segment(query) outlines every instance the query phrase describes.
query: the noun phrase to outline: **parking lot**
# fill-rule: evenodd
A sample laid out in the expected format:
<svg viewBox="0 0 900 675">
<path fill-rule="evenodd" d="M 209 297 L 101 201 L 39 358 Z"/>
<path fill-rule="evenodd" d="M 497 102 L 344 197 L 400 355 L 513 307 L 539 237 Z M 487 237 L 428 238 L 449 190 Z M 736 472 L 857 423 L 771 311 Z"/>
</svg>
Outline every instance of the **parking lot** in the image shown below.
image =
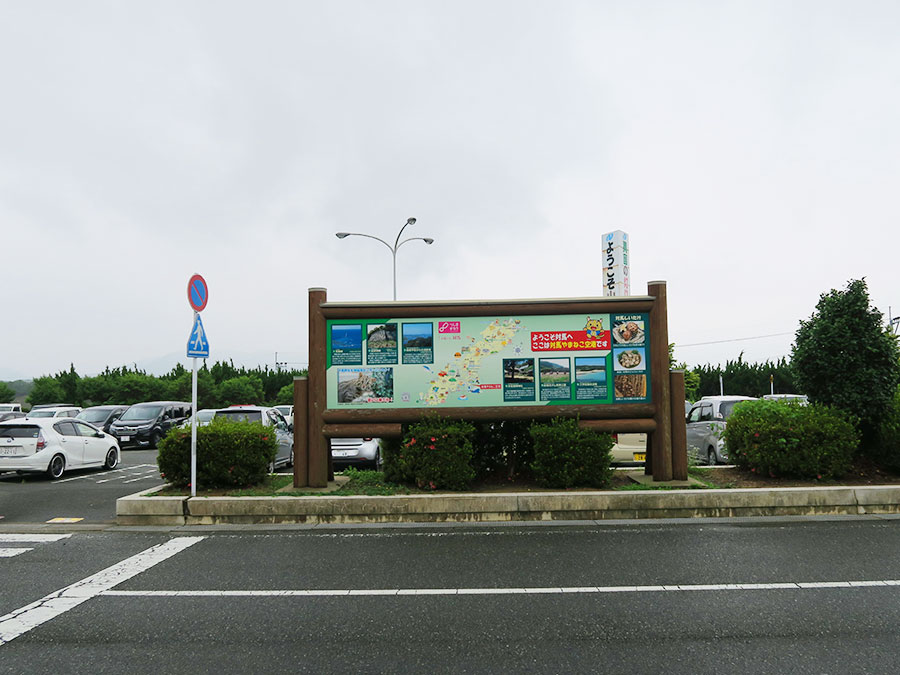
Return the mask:
<svg viewBox="0 0 900 675">
<path fill-rule="evenodd" d="M 156 460 L 156 450 L 124 450 L 121 454 L 121 464 L 111 471 L 93 469 L 68 471 L 59 480 L 52 480 L 44 475 L 7 472 L 0 475 L 0 530 L 9 526 L 39 524 L 108 524 L 115 521 L 115 502 L 118 498 L 161 483 Z"/>
</svg>

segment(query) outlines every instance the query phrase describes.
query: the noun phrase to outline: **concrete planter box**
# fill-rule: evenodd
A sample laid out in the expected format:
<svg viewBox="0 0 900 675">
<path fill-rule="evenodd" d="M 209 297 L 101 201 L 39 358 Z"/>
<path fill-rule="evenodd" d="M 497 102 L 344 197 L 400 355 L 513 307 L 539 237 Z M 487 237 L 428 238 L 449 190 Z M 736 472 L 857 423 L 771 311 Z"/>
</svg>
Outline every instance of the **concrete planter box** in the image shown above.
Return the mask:
<svg viewBox="0 0 900 675">
<path fill-rule="evenodd" d="M 121 525 L 215 525 L 219 524 L 455 522 L 528 521 L 760 516 L 900 514 L 900 486 L 856 487 L 640 491 L 621 491 L 407 495 L 398 496 L 226 497 L 143 497 L 139 493 L 117 500 L 117 522 Z"/>
</svg>

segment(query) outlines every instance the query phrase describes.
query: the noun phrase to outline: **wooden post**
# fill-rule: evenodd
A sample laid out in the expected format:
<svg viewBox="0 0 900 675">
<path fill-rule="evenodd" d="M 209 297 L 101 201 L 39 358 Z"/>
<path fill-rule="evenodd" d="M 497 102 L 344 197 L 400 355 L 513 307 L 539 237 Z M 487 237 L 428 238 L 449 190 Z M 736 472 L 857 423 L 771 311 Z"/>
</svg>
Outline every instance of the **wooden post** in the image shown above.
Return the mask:
<svg viewBox="0 0 900 675">
<path fill-rule="evenodd" d="M 650 281 L 648 285 L 648 295 L 655 297 L 650 316 L 651 383 L 652 389 L 652 397 L 655 408 L 654 418 L 657 424 L 655 431 L 650 434 L 651 448 L 652 473 L 654 481 L 672 481 L 671 395 L 670 389 L 667 314 L 666 281 Z"/>
<path fill-rule="evenodd" d="M 677 480 L 688 480 L 686 426 L 684 405 L 685 395 L 684 370 L 676 370 L 670 372 L 671 420 L 672 452 L 672 479 Z"/>
<path fill-rule="evenodd" d="M 320 306 L 326 301 L 327 291 L 323 288 L 309 288 L 309 357 L 308 380 L 308 481 L 309 487 L 326 487 L 328 483 L 330 444 L 323 434 L 323 423 L 322 415 L 326 407 L 327 324 Z"/>
<path fill-rule="evenodd" d="M 293 403 L 294 407 L 293 428 L 294 441 L 293 448 L 293 484 L 295 488 L 309 486 L 308 447 L 308 377 L 294 377 Z"/>
</svg>

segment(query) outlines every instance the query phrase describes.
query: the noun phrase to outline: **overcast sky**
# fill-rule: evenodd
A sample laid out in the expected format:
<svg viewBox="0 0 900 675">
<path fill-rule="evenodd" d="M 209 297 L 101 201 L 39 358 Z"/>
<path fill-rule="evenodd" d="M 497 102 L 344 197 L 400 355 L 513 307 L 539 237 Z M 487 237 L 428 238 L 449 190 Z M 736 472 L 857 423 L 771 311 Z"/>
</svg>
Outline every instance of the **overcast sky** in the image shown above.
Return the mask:
<svg viewBox="0 0 900 675">
<path fill-rule="evenodd" d="M 361 232 L 392 241 L 409 216 L 418 218 L 409 235 L 435 238 L 433 246 L 412 240 L 397 254 L 399 300 L 602 296 L 602 233 L 621 228 L 632 238 L 632 294 L 645 294 L 647 280 L 667 280 L 670 335 L 678 359 L 694 364 L 787 357 L 799 320 L 810 317 L 820 294 L 865 276 L 875 306 L 900 314 L 898 274 L 900 191 L 900 3 L 891 1 L 727 2 L 490 2 L 275 2 L 38 2 L 0 1 L 0 265 L 4 314 L 0 327 L 0 379 L 29 378 L 74 366 L 82 375 L 133 362 L 164 371 L 183 358 L 192 318 L 185 291 L 192 272 L 204 274 L 211 296 L 203 316 L 214 360 L 306 364 L 307 288 L 322 285 L 334 302 L 391 300 L 391 253 L 375 240 L 334 237 L 338 230 Z"/>
</svg>

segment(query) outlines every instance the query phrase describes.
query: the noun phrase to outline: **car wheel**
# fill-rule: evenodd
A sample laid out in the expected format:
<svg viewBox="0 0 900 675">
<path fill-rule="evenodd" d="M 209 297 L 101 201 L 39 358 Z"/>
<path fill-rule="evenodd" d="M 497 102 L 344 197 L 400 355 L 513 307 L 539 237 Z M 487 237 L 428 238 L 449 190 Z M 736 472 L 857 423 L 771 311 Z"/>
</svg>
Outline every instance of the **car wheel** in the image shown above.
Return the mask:
<svg viewBox="0 0 900 675">
<path fill-rule="evenodd" d="M 153 432 L 151 435 L 149 448 L 154 449 L 158 448 L 160 440 L 160 434 L 157 432 Z"/>
<path fill-rule="evenodd" d="M 713 447 L 709 447 L 707 455 L 707 463 L 709 466 L 713 466 L 717 464 L 717 461 L 715 449 Z"/>
<path fill-rule="evenodd" d="M 63 475 L 65 468 L 65 460 L 63 456 L 59 454 L 53 456 L 48 466 L 47 473 L 51 479 L 58 479 Z"/>
<path fill-rule="evenodd" d="M 115 448 L 110 448 L 107 454 L 105 463 L 104 464 L 104 470 L 112 470 L 117 466 L 119 461 L 119 457 L 118 453 Z"/>
</svg>

